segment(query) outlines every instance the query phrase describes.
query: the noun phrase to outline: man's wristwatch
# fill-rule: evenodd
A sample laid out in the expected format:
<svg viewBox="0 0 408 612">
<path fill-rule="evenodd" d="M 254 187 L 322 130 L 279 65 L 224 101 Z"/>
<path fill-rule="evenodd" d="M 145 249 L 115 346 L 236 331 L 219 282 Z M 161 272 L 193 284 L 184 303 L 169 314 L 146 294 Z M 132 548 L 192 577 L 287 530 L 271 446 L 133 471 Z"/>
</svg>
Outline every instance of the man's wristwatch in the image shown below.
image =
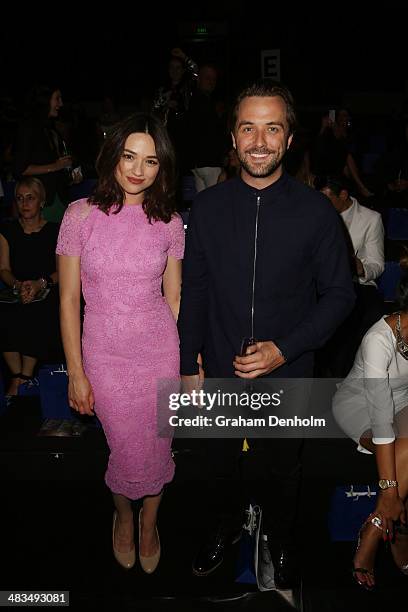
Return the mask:
<svg viewBox="0 0 408 612">
<path fill-rule="evenodd" d="M 384 479 L 380 479 L 378 483 L 379 487 L 383 490 L 394 487 L 398 487 L 398 482 L 394 480 Z"/>
</svg>

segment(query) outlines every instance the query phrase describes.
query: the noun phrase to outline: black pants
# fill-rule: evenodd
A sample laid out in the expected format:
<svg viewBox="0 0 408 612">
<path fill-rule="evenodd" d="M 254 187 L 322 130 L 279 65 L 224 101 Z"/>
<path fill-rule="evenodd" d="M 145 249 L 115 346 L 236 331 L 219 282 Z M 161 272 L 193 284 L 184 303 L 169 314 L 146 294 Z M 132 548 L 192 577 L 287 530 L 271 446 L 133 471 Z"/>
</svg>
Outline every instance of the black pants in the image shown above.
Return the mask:
<svg viewBox="0 0 408 612">
<path fill-rule="evenodd" d="M 295 532 L 301 482 L 301 458 L 304 439 L 293 437 L 293 428 L 277 429 L 256 427 L 252 429 L 242 429 L 238 438 L 214 438 L 197 440 L 197 448 L 201 450 L 203 467 L 201 474 L 204 480 L 203 489 L 210 524 L 221 523 L 231 530 L 242 526 L 244 519 L 244 511 L 251 500 L 263 508 L 263 530 L 271 539 L 283 544 L 290 544 Z M 279 417 L 306 416 L 310 414 L 310 397 L 313 362 L 302 368 L 302 374 L 299 368 L 289 371 L 282 378 L 277 371 L 270 376 L 255 379 L 248 385 L 238 381 L 235 390 L 250 394 L 251 400 L 263 393 L 280 392 L 280 404 L 254 410 L 239 408 L 245 417 L 264 417 L 269 422 L 268 415 Z M 243 436 L 247 437 L 250 449 L 244 453 L 243 449 Z M 237 431 L 229 428 L 229 435 Z"/>
<path fill-rule="evenodd" d="M 58 287 L 53 287 L 47 297 L 42 301 L 25 304 L 0 304 L 0 350 L 6 352 L 16 352 L 42 360 L 51 362 L 64 360 L 64 355 L 60 333 L 59 316 L 59 304 Z"/>
<path fill-rule="evenodd" d="M 203 493 L 210 526 L 221 525 L 232 531 L 243 525 L 244 511 L 251 500 L 261 505 L 263 510 L 263 528 L 268 538 L 287 544 L 292 538 L 296 524 L 301 478 L 301 454 L 304 440 L 295 438 L 254 438 L 248 440 L 250 448 L 246 453 L 242 451 L 243 439 L 200 439 L 198 446 L 202 454 L 203 468 L 201 475 L 203 479 Z"/>
</svg>

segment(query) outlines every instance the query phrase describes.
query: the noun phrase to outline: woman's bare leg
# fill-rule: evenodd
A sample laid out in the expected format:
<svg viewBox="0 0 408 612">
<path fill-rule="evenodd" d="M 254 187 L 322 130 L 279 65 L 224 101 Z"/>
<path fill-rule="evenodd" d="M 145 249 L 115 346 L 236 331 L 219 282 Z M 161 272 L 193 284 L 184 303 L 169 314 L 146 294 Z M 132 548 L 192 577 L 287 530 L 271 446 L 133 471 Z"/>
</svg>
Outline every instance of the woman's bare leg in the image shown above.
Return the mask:
<svg viewBox="0 0 408 612">
<path fill-rule="evenodd" d="M 37 358 L 32 357 L 30 356 L 22 355 L 22 367 L 21 372 L 26 376 L 32 377 L 33 375 L 35 366 L 37 362 Z"/>
<path fill-rule="evenodd" d="M 355 568 L 360 567 L 368 570 L 373 571 L 377 549 L 380 541 L 383 536 L 383 532 L 369 522 L 362 530 L 360 545 L 355 554 L 353 562 Z M 398 483 L 398 489 L 399 495 L 405 503 L 408 496 L 408 438 L 402 437 L 395 440 L 395 446 L 396 475 Z M 367 584 L 367 586 L 373 586 L 375 583 L 373 576 L 357 572 L 356 577 L 359 581 Z M 375 454 L 375 446 L 370 438 L 365 438 L 361 437 L 360 444 Z M 405 552 L 399 550 L 402 545 L 399 540 L 398 544 L 392 544 L 391 547 L 394 551 L 394 558 L 397 562 L 396 556 L 399 556 Z M 404 563 L 408 562 L 407 558 Z"/>
<path fill-rule="evenodd" d="M 20 353 L 16 352 L 3 352 L 3 356 L 10 371 L 14 375 L 22 372 L 22 361 Z M 19 378 L 12 378 L 9 387 L 7 391 L 7 395 L 17 395 L 19 385 L 24 381 Z"/>
<path fill-rule="evenodd" d="M 140 552 L 141 556 L 145 557 L 149 557 L 155 554 L 158 550 L 159 542 L 157 538 L 156 529 L 157 515 L 162 496 L 162 494 L 154 496 L 145 497 L 143 501 L 143 510 L 140 517 L 141 523 Z"/>
<path fill-rule="evenodd" d="M 396 462 L 396 468 L 398 484 L 398 489 L 400 497 L 404 501 L 406 509 L 408 510 L 408 437 L 401 437 L 396 440 L 395 446 Z M 394 532 L 394 539 L 391 543 L 391 551 L 395 562 L 398 568 L 400 568 L 408 564 L 408 533 L 400 534 L 397 528 Z"/>
<path fill-rule="evenodd" d="M 133 513 L 131 502 L 127 497 L 119 494 L 113 494 L 113 499 L 117 514 L 117 518 L 115 526 L 115 544 L 114 546 L 117 551 L 125 553 L 131 551 L 134 547 L 134 536 Z"/>
</svg>

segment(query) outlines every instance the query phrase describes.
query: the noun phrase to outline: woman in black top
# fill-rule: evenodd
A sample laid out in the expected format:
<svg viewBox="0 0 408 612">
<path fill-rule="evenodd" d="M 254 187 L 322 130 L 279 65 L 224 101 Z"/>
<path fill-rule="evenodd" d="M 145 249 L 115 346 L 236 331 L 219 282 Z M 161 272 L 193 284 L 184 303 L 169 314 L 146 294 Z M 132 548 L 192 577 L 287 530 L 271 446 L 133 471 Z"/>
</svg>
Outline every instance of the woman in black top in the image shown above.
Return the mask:
<svg viewBox="0 0 408 612">
<path fill-rule="evenodd" d="M 15 193 L 19 219 L 0 225 L 0 280 L 20 296 L 21 303 L 2 303 L 0 315 L 0 342 L 5 360 L 11 372 L 12 379 L 7 395 L 17 395 L 19 384 L 32 377 L 38 358 L 48 358 L 57 346 L 59 334 L 58 315 L 58 301 L 56 261 L 55 252 L 59 226 L 43 219 L 41 213 L 45 199 L 45 191 L 41 182 L 32 176 L 17 182 Z M 50 290 L 45 299 L 39 300 L 48 286 Z"/>
<path fill-rule="evenodd" d="M 43 184 L 46 192 L 44 218 L 53 221 L 60 221 L 65 211 L 65 207 L 69 198 L 68 189 L 71 179 L 72 157 L 68 155 L 65 144 L 55 127 L 54 123 L 63 104 L 60 90 L 56 87 L 47 87 L 36 87 L 31 93 L 28 115 L 20 126 L 17 137 L 15 149 L 15 174 L 18 179 L 24 176 L 34 176 L 39 178 Z"/>
</svg>

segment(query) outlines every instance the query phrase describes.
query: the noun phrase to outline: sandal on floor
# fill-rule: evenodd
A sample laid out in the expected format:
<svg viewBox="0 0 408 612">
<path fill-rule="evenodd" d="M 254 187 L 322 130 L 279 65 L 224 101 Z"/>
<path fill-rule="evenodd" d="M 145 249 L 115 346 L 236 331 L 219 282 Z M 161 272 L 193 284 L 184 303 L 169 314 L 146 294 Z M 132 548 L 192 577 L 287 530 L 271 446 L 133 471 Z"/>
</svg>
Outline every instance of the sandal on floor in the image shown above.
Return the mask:
<svg viewBox="0 0 408 612">
<path fill-rule="evenodd" d="M 29 375 L 21 374 L 20 378 L 22 379 L 22 383 L 19 386 L 18 395 L 25 396 L 35 396 L 39 395 L 39 380 L 33 375 Z"/>
<path fill-rule="evenodd" d="M 385 531 L 382 527 L 382 519 L 374 513 L 371 513 L 361 527 L 359 531 L 357 544 L 356 548 L 355 553 L 356 554 L 360 547 L 364 528 L 371 523 L 374 526 L 381 531 Z M 373 590 L 375 585 L 369 585 L 365 582 L 361 582 L 357 577 L 357 573 L 372 577 L 374 580 L 374 569 L 370 569 L 362 567 L 352 567 L 352 573 L 353 577 L 359 586 L 361 586 L 367 590 Z"/>
</svg>

